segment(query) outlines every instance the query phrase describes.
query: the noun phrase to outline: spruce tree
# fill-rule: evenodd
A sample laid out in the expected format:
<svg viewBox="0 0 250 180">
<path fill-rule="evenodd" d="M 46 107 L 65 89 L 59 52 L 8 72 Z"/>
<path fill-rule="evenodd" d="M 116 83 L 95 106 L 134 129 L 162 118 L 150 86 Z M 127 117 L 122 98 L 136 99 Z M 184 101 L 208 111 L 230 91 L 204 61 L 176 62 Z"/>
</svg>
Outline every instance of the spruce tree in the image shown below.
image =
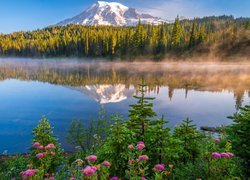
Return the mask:
<svg viewBox="0 0 250 180">
<path fill-rule="evenodd" d="M 166 32 L 164 24 L 162 24 L 159 29 L 159 34 L 158 38 L 159 36 L 157 50 L 157 54 L 165 54 L 165 52 L 167 44 L 167 39 Z"/>
<path fill-rule="evenodd" d="M 184 120 L 183 120 L 182 124 L 174 129 L 174 137 L 178 139 L 183 143 L 181 143 L 183 150 L 183 152 L 181 156 L 180 157 L 181 159 L 179 160 L 185 164 L 186 164 L 188 160 L 192 160 L 194 163 L 195 158 L 199 155 L 199 139 L 203 137 L 202 136 L 201 133 L 198 132 L 195 125 L 191 123 L 194 122 L 188 118 Z"/>
<path fill-rule="evenodd" d="M 171 47 L 174 49 L 178 48 L 180 46 L 181 40 L 181 27 L 178 15 L 177 18 L 175 20 L 173 29 L 171 39 Z"/>
<path fill-rule="evenodd" d="M 197 29 L 197 25 L 196 20 L 194 20 L 192 25 L 191 32 L 190 36 L 189 45 L 190 48 L 194 47 L 197 43 L 198 35 Z"/>
<path fill-rule="evenodd" d="M 131 105 L 129 106 L 133 108 L 130 110 L 129 111 L 129 116 L 128 127 L 136 133 L 138 141 L 139 140 L 143 140 L 143 139 L 145 132 L 150 125 L 150 118 L 155 117 L 156 115 L 152 108 L 154 103 L 149 102 L 155 99 L 156 98 L 151 97 L 147 97 L 145 94 L 147 85 L 143 82 L 145 81 L 143 79 L 141 84 L 139 84 L 139 90 L 140 96 L 134 96 L 134 98 L 138 100 L 136 104 Z"/>
</svg>

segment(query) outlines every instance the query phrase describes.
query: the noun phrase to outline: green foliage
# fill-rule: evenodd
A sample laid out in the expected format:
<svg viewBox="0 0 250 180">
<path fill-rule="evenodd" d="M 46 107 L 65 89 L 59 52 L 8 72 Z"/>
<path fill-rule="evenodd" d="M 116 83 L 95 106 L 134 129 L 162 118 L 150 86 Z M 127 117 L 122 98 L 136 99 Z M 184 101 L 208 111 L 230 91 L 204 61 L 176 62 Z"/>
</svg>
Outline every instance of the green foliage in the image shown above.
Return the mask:
<svg viewBox="0 0 250 180">
<path fill-rule="evenodd" d="M 162 117 L 162 118 L 158 120 L 155 120 L 151 122 L 151 126 L 148 129 L 145 134 L 145 142 L 147 146 L 147 147 L 151 147 L 147 149 L 147 153 L 150 157 L 154 157 L 154 158 L 150 160 L 152 164 L 160 164 L 168 159 L 167 155 L 169 155 L 169 153 L 165 153 L 165 149 L 168 148 L 172 141 L 170 133 L 170 128 L 166 127 L 166 125 L 167 121 L 165 120 L 163 116 Z"/>
<path fill-rule="evenodd" d="M 199 156 L 200 152 L 200 142 L 202 139 L 202 134 L 196 129 L 195 125 L 192 124 L 192 120 L 191 120 L 187 118 L 186 120 L 183 120 L 182 124 L 174 129 L 174 133 L 173 136 L 182 142 L 180 144 L 182 148 L 182 149 L 180 157 L 180 161 L 184 163 L 185 165 L 187 162 L 188 161 L 195 161 L 195 159 Z"/>
<path fill-rule="evenodd" d="M 246 106 L 239 109 L 241 110 L 230 118 L 233 119 L 234 123 L 230 126 L 228 130 L 229 138 L 232 142 L 232 149 L 235 154 L 241 159 L 243 168 L 244 168 L 244 172 L 247 177 L 250 177 L 250 168 L 249 170 L 250 164 L 250 148 L 249 144 L 250 140 L 250 130 L 249 132 L 250 126 L 250 106 Z"/>
<path fill-rule="evenodd" d="M 81 121 L 72 121 L 66 137 L 69 143 L 73 145 L 78 148 L 79 146 L 84 153 L 91 152 L 95 152 L 95 149 L 102 145 L 106 138 L 109 132 L 108 133 L 111 122 L 110 118 L 107 115 L 105 110 L 101 109 L 98 113 L 98 115 L 97 119 L 92 118 L 89 126 L 87 127 L 83 127 L 83 125 Z"/>
<path fill-rule="evenodd" d="M 18 178 L 20 176 L 20 172 L 26 169 L 27 167 L 28 161 L 28 157 L 24 155 L 15 155 L 17 156 L 8 157 L 4 157 L 1 159 L 0 160 L 0 179 L 4 177 L 5 179 Z"/>
<path fill-rule="evenodd" d="M 103 146 L 101 146 L 98 152 L 97 151 L 98 156 L 108 160 L 112 163 L 111 172 L 114 175 L 121 177 L 125 176 L 124 175 L 128 159 L 128 145 L 134 142 L 136 142 L 135 135 L 127 126 L 126 123 L 121 123 L 122 118 L 117 115 L 114 118 L 115 123 L 111 126 L 109 136 L 108 136 L 106 141 Z"/>
</svg>

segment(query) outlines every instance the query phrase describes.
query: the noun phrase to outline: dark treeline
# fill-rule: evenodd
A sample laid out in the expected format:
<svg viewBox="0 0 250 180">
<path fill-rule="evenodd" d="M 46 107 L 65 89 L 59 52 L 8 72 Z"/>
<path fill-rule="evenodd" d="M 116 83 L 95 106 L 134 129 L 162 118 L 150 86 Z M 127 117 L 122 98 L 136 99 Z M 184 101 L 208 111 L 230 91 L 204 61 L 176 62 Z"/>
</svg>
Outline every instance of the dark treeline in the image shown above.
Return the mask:
<svg viewBox="0 0 250 180">
<path fill-rule="evenodd" d="M 123 27 L 101 26 L 84 26 L 74 25 L 49 27 L 44 29 L 30 32 L 17 32 L 5 35 L 0 33 L 0 55 L 13 56 L 42 56 L 46 57 L 55 56 L 73 56 L 108 57 L 131 58 L 142 56 L 146 56 L 158 58 L 168 55 L 186 55 L 192 52 L 208 53 L 215 49 L 221 54 L 223 51 L 227 55 L 240 53 L 237 51 L 248 53 L 247 49 L 250 45 L 249 31 L 250 31 L 250 18 L 241 18 L 235 19 L 231 16 L 221 16 L 219 17 L 208 17 L 191 20 L 180 20 L 176 18 L 174 23 L 170 24 L 163 24 L 159 26 L 147 25 L 143 25 L 139 22 L 136 27 Z"/>
</svg>

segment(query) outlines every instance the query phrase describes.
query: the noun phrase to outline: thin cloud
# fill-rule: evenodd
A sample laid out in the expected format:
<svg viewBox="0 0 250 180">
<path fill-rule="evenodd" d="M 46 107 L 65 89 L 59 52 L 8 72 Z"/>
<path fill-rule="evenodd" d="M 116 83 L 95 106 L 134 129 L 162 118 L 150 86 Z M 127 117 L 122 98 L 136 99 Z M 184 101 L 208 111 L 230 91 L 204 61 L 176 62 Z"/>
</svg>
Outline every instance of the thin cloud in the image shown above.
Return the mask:
<svg viewBox="0 0 250 180">
<path fill-rule="evenodd" d="M 218 15 L 222 13 L 217 9 L 215 8 L 212 9 L 206 6 L 205 3 L 199 0 L 171 0 L 160 0 L 156 2 L 151 1 L 147 0 L 145 3 L 144 8 L 136 7 L 138 8 L 143 12 L 151 14 L 151 15 L 160 17 L 166 19 L 174 19 L 177 15 L 182 16 L 189 18 L 190 18 L 213 15 Z"/>
</svg>

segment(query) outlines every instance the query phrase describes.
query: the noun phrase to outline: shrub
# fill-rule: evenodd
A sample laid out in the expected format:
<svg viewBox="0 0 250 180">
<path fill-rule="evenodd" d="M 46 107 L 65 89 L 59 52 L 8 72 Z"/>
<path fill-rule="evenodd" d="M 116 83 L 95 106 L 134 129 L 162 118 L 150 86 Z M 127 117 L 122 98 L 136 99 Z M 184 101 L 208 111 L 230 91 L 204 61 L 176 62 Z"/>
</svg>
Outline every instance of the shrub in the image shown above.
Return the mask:
<svg viewBox="0 0 250 180">
<path fill-rule="evenodd" d="M 40 120 L 38 125 L 34 128 L 33 133 L 33 144 L 31 148 L 31 154 L 30 156 L 31 160 L 32 168 L 38 169 L 42 169 L 42 174 L 44 175 L 48 173 L 50 174 L 56 170 L 56 167 L 62 163 L 63 156 L 63 152 L 60 147 L 60 145 L 57 141 L 57 140 L 53 134 L 53 132 L 49 122 L 45 117 L 41 117 L 43 118 Z"/>
</svg>

